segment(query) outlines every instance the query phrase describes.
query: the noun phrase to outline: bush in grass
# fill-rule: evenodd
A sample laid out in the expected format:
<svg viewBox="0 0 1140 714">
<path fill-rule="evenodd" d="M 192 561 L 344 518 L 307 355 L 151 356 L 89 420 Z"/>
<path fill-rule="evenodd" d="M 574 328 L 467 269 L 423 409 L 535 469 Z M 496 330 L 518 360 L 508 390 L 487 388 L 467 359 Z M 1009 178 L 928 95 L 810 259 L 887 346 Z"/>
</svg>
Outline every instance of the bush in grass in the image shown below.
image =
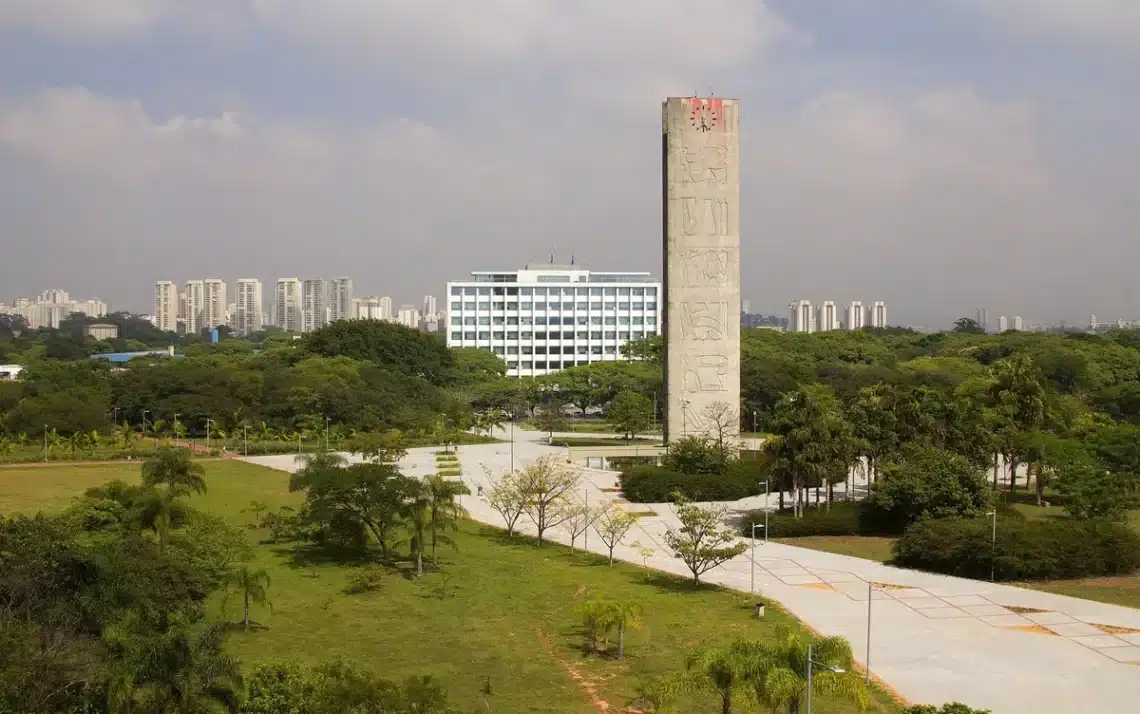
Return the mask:
<svg viewBox="0 0 1140 714">
<path fill-rule="evenodd" d="M 1001 520 L 999 515 L 995 554 L 991 557 L 992 522 L 990 518 L 926 520 L 913 524 L 895 544 L 895 563 L 905 567 L 977 579 L 989 578 L 992 563 L 996 580 L 1039 580 L 1132 574 L 1140 567 L 1140 535 L 1124 524 L 1100 520 L 1047 519 L 1039 520 Z"/>
<path fill-rule="evenodd" d="M 671 501 L 673 493 L 680 493 L 692 501 L 734 501 L 763 492 L 758 479 L 752 478 L 746 469 L 730 467 L 726 474 L 687 474 L 656 466 L 639 466 L 621 473 L 620 482 L 624 499 L 636 503 L 659 503 Z"/>
<path fill-rule="evenodd" d="M 383 567 L 376 565 L 368 565 L 354 569 L 349 576 L 345 592 L 349 594 L 360 594 L 377 590 L 381 587 L 388 574 Z"/>
<path fill-rule="evenodd" d="M 916 705 L 905 709 L 903 714 L 993 714 L 990 710 L 975 709 L 961 703 L 956 702 L 946 704 L 941 707 L 933 705 Z"/>
<path fill-rule="evenodd" d="M 657 464 L 659 457 L 655 455 L 653 456 L 634 456 L 608 457 L 607 460 L 609 467 L 614 470 L 621 471 L 631 470 L 631 469 L 642 466 L 651 466 Z"/>
</svg>

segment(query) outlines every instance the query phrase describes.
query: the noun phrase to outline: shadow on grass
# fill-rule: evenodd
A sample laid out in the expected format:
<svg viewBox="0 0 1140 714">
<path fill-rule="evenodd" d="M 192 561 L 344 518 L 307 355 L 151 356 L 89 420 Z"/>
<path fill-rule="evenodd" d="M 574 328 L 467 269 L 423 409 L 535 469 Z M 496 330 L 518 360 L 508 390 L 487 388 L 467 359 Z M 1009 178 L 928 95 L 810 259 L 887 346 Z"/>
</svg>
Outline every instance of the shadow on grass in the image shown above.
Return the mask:
<svg viewBox="0 0 1140 714">
<path fill-rule="evenodd" d="M 252 633 L 266 631 L 270 628 L 251 619 L 248 629 L 243 622 L 235 622 L 229 621 L 222 623 L 222 629 L 228 634 L 235 634 Z"/>
<path fill-rule="evenodd" d="M 720 585 L 702 582 L 696 585 L 691 578 L 653 571 L 646 573 L 631 575 L 631 582 L 651 585 L 661 590 L 672 593 L 688 593 L 721 591 L 725 589 Z"/>
<path fill-rule="evenodd" d="M 378 565 L 387 565 L 377 552 L 368 549 L 362 550 L 328 545 L 297 544 L 290 546 L 273 547 L 272 552 L 284 559 L 287 566 L 294 568 L 304 568 L 335 565 L 341 566 Z"/>
</svg>

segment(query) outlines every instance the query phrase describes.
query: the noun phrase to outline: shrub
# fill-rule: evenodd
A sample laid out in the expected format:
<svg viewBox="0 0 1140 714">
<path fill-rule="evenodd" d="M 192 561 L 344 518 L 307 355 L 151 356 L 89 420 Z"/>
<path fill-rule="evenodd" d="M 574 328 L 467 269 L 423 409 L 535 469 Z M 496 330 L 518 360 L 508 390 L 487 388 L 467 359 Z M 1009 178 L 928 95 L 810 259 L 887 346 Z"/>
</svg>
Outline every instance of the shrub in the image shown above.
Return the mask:
<svg viewBox="0 0 1140 714">
<path fill-rule="evenodd" d="M 921 521 L 911 526 L 895 544 L 895 562 L 901 566 L 965 577 L 987 579 L 993 567 L 996 580 L 1034 580 L 1129 574 L 1140 568 L 1140 535 L 1125 525 L 1107 521 L 1058 519 L 998 521 L 996 545 L 991 556 L 992 521 L 988 518 L 974 519 L 949 519 Z"/>
<path fill-rule="evenodd" d="M 659 459 L 659 456 L 622 456 L 620 457 L 611 457 L 607 458 L 608 465 L 612 470 L 623 471 L 630 470 L 637 467 L 656 465 Z"/>
<path fill-rule="evenodd" d="M 838 502 L 832 504 L 829 510 L 822 508 L 806 507 L 802 518 L 796 518 L 789 512 L 768 514 L 769 538 L 788 538 L 810 536 L 840 536 L 861 534 L 861 504 L 852 502 Z M 743 535 L 750 537 L 752 523 L 764 524 L 765 515 L 763 510 L 754 510 L 746 514 L 741 525 L 741 531 Z"/>
<path fill-rule="evenodd" d="M 730 468 L 729 473 L 717 474 L 686 474 L 656 466 L 641 466 L 621 473 L 620 482 L 624 498 L 633 503 L 658 503 L 671 501 L 673 494 L 679 492 L 691 501 L 736 501 L 762 492 L 757 480 L 750 477 L 746 470 Z"/>
<path fill-rule="evenodd" d="M 383 567 L 375 565 L 368 565 L 354 569 L 349 576 L 349 583 L 344 592 L 350 594 L 359 594 L 378 590 L 382 585 L 387 575 L 387 571 Z"/>
<path fill-rule="evenodd" d="M 992 714 L 990 710 L 986 710 L 974 709 L 964 704 L 956 702 L 946 704 L 941 707 L 930 705 L 917 705 L 907 708 L 903 714 Z"/>
</svg>

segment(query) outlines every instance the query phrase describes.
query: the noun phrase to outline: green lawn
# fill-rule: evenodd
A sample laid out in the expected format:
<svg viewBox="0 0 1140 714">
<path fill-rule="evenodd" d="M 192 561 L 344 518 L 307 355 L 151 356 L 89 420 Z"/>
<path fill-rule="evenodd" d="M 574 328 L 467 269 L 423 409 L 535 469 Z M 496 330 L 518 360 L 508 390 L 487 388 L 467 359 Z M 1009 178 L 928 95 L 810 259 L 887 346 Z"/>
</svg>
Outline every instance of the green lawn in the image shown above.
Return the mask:
<svg viewBox="0 0 1140 714">
<path fill-rule="evenodd" d="M 568 419 L 558 431 L 574 433 L 597 434 L 615 434 L 615 428 L 608 422 L 596 419 Z M 519 423 L 519 428 L 531 431 L 542 431 L 531 421 L 527 420 Z M 653 433 L 662 431 L 658 423 L 643 431 L 647 433 Z"/>
<path fill-rule="evenodd" d="M 882 562 L 887 562 L 893 557 L 892 548 L 895 539 L 890 537 L 836 536 L 806 536 L 802 537 L 779 539 L 772 539 L 776 542 L 799 547 L 857 557 Z"/>
<path fill-rule="evenodd" d="M 229 647 L 246 664 L 281 659 L 315 661 L 341 657 L 395 679 L 416 673 L 440 676 L 455 701 L 500 712 L 597 712 L 604 701 L 621 710 L 633 700 L 642 679 L 681 668 L 685 654 L 698 645 L 726 643 L 738 635 L 766 637 L 780 622 L 795 623 L 789 616 L 772 606 L 762 622 L 752 617 L 752 600 L 746 595 L 709 587 L 694 592 L 686 583 L 622 563 L 608 568 L 604 560 L 552 545 L 539 549 L 523 539 L 509 540 L 495 529 L 466 521 L 457 537 L 458 549 L 443 551 L 443 572 L 429 573 L 419 582 L 392 575 L 377 593 L 345 595 L 349 567 L 292 546 L 257 545 L 257 562 L 271 571 L 273 612 L 255 608 L 254 619 L 264 627 L 231 636 Z M 0 469 L 0 513 L 61 508 L 81 490 L 113 478 L 136 479 L 139 467 L 125 463 L 88 466 L 55 466 Z M 252 518 L 241 510 L 254 498 L 275 506 L 298 502 L 282 472 L 231 461 L 207 461 L 208 491 L 196 504 L 245 526 Z M 593 593 L 635 602 L 644 607 L 644 627 L 627 636 L 627 657 L 620 662 L 583 656 L 577 605 Z M 681 712 L 712 711 L 717 703 L 711 697 L 683 704 Z M 894 712 L 898 710 L 886 694 L 878 691 L 872 712 Z M 852 706 L 828 701 L 826 711 L 833 714 L 854 713 Z M 480 692 L 488 678 L 493 692 L 487 697 Z M 239 607 L 233 603 L 228 614 L 236 619 Z M 252 540 L 264 535 L 250 529 Z"/>
</svg>

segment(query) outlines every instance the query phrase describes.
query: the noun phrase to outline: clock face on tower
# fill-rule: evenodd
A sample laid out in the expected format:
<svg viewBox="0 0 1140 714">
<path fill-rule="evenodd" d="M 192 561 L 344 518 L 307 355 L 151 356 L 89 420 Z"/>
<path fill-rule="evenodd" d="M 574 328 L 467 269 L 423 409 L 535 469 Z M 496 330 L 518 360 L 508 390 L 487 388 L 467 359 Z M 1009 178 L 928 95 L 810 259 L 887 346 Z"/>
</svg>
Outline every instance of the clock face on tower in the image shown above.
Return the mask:
<svg viewBox="0 0 1140 714">
<path fill-rule="evenodd" d="M 721 118 L 717 109 L 713 104 L 704 100 L 694 99 L 691 105 L 692 109 L 691 114 L 691 125 L 696 129 L 703 132 L 711 131 L 717 125 Z"/>
</svg>

